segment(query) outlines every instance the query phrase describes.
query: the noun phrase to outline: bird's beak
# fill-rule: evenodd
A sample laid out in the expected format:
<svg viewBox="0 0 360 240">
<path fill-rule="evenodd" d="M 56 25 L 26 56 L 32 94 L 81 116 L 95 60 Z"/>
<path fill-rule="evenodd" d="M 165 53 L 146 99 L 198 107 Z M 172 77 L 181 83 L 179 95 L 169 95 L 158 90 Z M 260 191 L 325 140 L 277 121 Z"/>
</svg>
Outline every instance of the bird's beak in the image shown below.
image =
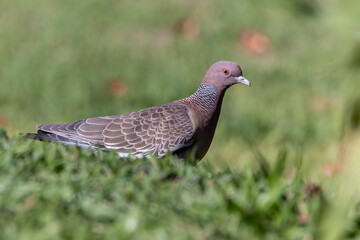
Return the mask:
<svg viewBox="0 0 360 240">
<path fill-rule="evenodd" d="M 251 86 L 251 84 L 247 79 L 242 76 L 238 76 L 240 77 L 235 77 L 237 83 L 239 83 L 249 86 Z"/>
</svg>

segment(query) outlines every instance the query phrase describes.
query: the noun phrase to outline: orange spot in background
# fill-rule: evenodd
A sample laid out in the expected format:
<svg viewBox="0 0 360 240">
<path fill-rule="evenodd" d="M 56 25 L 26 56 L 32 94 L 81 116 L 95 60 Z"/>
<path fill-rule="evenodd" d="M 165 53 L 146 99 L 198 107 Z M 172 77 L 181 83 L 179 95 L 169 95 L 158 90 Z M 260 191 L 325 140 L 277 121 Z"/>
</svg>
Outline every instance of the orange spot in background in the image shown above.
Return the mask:
<svg viewBox="0 0 360 240">
<path fill-rule="evenodd" d="M 0 115 L 0 126 L 2 127 L 6 127 L 6 126 L 8 122 L 6 118 L 4 116 Z"/>
<path fill-rule="evenodd" d="M 185 37 L 194 39 L 195 38 L 197 37 L 200 31 L 199 25 L 198 24 L 194 19 L 190 18 L 185 18 L 180 24 L 180 34 Z"/>
<path fill-rule="evenodd" d="M 311 215 L 307 213 L 300 213 L 298 216 L 298 220 L 300 224 L 304 224 L 308 223 L 311 217 Z"/>
<path fill-rule="evenodd" d="M 117 97 L 121 97 L 125 95 L 126 95 L 127 91 L 127 86 L 124 80 L 123 80 L 119 78 L 111 81 L 108 87 L 108 91 L 114 96 Z"/>
<path fill-rule="evenodd" d="M 322 174 L 325 176 L 331 176 L 337 173 L 338 173 L 342 172 L 344 165 L 343 167 L 343 163 L 339 162 L 335 162 L 333 163 L 328 163 L 322 166 Z"/>
<path fill-rule="evenodd" d="M 262 55 L 267 53 L 270 49 L 270 41 L 266 36 L 259 32 L 253 29 L 248 29 L 243 31 L 239 39 L 240 42 L 242 46 L 246 51 L 251 53 L 254 54 Z"/>
</svg>

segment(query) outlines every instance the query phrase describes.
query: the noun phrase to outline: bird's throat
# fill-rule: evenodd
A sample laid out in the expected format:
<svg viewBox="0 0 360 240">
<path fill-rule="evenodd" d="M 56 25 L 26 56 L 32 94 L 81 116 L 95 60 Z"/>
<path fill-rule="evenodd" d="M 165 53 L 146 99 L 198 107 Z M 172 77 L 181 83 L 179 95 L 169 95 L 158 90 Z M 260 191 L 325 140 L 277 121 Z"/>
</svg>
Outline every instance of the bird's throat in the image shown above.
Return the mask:
<svg viewBox="0 0 360 240">
<path fill-rule="evenodd" d="M 196 108 L 197 112 L 203 116 L 198 116 L 198 118 L 202 118 L 204 123 L 211 120 L 217 122 L 218 117 L 220 113 L 221 105 L 225 90 L 219 92 L 214 86 L 201 83 L 199 87 L 195 93 L 187 98 L 183 99 L 183 102 L 194 108 Z"/>
<path fill-rule="evenodd" d="M 199 87 L 195 93 L 191 96 L 190 97 L 193 104 L 200 108 L 203 113 L 208 112 L 214 109 L 216 106 L 218 95 L 216 88 L 214 86 L 201 83 Z"/>
</svg>

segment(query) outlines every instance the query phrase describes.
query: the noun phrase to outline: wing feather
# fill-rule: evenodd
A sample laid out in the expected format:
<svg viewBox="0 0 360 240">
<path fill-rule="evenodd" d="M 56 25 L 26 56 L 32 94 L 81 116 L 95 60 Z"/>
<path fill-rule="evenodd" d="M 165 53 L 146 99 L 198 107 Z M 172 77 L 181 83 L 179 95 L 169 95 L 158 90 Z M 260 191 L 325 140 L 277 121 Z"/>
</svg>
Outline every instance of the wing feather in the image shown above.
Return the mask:
<svg viewBox="0 0 360 240">
<path fill-rule="evenodd" d="M 116 150 L 121 157 L 127 156 L 131 153 L 134 157 L 143 157 L 152 154 L 159 156 L 165 155 L 168 149 L 173 152 L 192 144 L 195 131 L 185 105 L 171 103 L 169 104 L 149 108 L 127 114 L 92 118 L 67 123 L 57 124 L 47 124 L 39 125 L 38 129 L 43 132 L 58 135 L 57 139 L 66 138 L 75 143 L 78 141 L 84 144 L 98 144 L 107 148 Z"/>
</svg>

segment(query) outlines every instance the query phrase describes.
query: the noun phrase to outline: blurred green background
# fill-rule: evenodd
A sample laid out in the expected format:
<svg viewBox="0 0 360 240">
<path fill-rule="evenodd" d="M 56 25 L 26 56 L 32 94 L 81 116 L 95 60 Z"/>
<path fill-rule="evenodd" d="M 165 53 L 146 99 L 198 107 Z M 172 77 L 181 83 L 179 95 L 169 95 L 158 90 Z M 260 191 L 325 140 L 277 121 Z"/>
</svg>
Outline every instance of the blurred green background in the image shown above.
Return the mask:
<svg viewBox="0 0 360 240">
<path fill-rule="evenodd" d="M 254 167 L 254 150 L 262 153 L 271 162 L 282 149 L 286 150 L 291 169 L 285 171 L 285 176 L 290 176 L 297 167 L 295 159 L 302 159 L 302 172 L 305 178 L 295 181 L 295 186 L 299 182 L 313 181 L 321 184 L 330 200 L 335 206 L 322 225 L 333 230 L 344 216 L 352 215 L 349 202 L 357 201 L 358 197 L 350 198 L 358 194 L 360 151 L 360 1 L 318 0 L 250 0 L 238 1 L 202 0 L 196 1 L 184 0 L 94 1 L 46 1 L 42 0 L 4 1 L 0 2 L 0 125 L 11 135 L 21 132 L 35 132 L 37 124 L 71 121 L 89 117 L 121 114 L 187 97 L 195 91 L 207 70 L 215 61 L 224 60 L 237 62 L 242 68 L 245 77 L 251 81 L 252 88 L 237 85 L 229 89 L 224 99 L 222 111 L 213 143 L 202 162 L 223 169 L 243 172 Z M 10 197 L 3 202 L 5 206 L 12 201 Z M 200 167 L 199 176 L 206 178 Z M 247 181 L 253 177 L 248 171 Z M 98 196 L 99 202 L 103 201 L 103 196 Z M 308 228 L 317 227 L 316 222 Z M 259 211 L 260 219 L 264 212 Z M 270 219 L 273 210 L 269 211 Z"/>
<path fill-rule="evenodd" d="M 64 1 L 0 1 L 0 124 L 11 134 L 18 132 L 34 132 L 36 124 L 71 121 L 96 116 L 121 114 L 164 103 L 188 96 L 193 93 L 210 65 L 219 60 L 235 61 L 242 67 L 244 74 L 254 85 L 250 88 L 238 85 L 231 88 L 226 94 L 220 119 L 213 144 L 204 161 L 227 162 L 233 167 L 243 167 L 250 152 L 244 137 L 252 139 L 261 150 L 271 156 L 284 146 L 292 148 L 311 161 L 311 168 L 325 162 L 335 161 L 337 157 L 336 148 L 342 137 L 348 109 L 359 96 L 360 40 L 360 2 L 327 0 L 307 1 L 165 1 L 89 1 L 84 2 Z"/>
</svg>

